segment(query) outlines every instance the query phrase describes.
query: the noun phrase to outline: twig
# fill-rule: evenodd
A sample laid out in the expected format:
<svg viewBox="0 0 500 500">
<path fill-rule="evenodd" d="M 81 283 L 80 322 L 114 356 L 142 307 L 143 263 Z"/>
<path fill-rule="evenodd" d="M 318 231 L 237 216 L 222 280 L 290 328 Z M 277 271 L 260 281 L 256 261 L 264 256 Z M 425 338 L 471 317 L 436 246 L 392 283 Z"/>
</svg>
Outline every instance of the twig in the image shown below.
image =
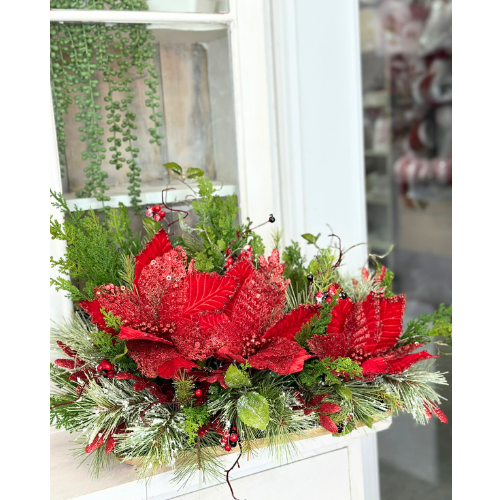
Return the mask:
<svg viewBox="0 0 500 500">
<path fill-rule="evenodd" d="M 229 478 L 229 474 L 237 464 L 239 469 L 240 468 L 239 459 L 240 459 L 242 454 L 242 450 L 241 443 L 238 443 L 240 448 L 240 452 L 235 462 L 231 468 L 225 471 L 226 473 L 226 480 L 230 489 L 232 496 L 234 500 L 238 500 L 234 495 L 233 489 L 230 483 Z"/>
</svg>

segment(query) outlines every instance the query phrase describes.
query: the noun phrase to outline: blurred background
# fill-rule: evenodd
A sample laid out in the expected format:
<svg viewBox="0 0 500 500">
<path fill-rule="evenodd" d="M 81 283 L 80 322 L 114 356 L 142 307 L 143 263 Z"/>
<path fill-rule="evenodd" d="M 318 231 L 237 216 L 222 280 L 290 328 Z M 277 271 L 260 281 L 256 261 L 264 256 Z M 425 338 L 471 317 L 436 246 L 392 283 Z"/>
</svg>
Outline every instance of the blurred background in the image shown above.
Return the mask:
<svg viewBox="0 0 500 500">
<path fill-rule="evenodd" d="M 407 295 L 406 321 L 419 314 L 431 312 L 442 302 L 451 304 L 452 261 L 451 257 L 452 107 L 452 2 L 444 0 L 359 0 L 367 213 L 369 246 L 372 253 L 384 255 L 393 244 L 394 250 L 382 261 L 395 272 L 394 291 Z M 412 499 L 444 500 L 451 498 L 451 402 L 447 400 L 442 406 L 450 423 L 444 426 L 434 419 L 425 427 L 418 427 L 409 415 L 398 416 L 389 430 L 378 435 L 381 500 Z M 451 356 L 441 356 L 436 363 L 436 370 L 448 372 L 449 386 L 440 391 L 444 397 L 451 399 Z"/>
</svg>

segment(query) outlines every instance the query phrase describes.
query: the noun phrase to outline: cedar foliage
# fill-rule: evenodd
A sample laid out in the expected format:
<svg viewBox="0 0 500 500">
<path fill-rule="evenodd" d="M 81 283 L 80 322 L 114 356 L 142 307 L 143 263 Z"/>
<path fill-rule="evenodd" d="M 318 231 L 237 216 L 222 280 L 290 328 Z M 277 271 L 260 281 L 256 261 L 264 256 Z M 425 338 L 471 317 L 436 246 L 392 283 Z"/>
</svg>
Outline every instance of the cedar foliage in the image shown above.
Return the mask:
<svg viewBox="0 0 500 500">
<path fill-rule="evenodd" d="M 256 258 L 264 253 L 264 245 L 261 237 L 252 232 L 245 234 L 250 228 L 252 223 L 248 218 L 246 224 L 235 225 L 238 212 L 236 195 L 230 195 L 224 198 L 216 194 L 217 191 L 210 180 L 206 177 L 200 177 L 198 181 L 198 189 L 197 198 L 192 202 L 193 210 L 200 219 L 192 233 L 187 227 L 188 232 L 183 235 L 181 243 L 186 250 L 189 256 L 195 259 L 194 267 L 199 271 L 206 272 L 215 271 L 223 275 L 227 248 L 233 243 L 231 247 L 231 255 L 233 259 L 242 251 L 244 246 L 248 244 L 252 246 L 253 253 Z M 193 232 L 197 237 L 193 236 Z"/>
<path fill-rule="evenodd" d="M 51 284 L 58 290 L 64 290 L 73 302 L 92 299 L 94 287 L 111 282 L 117 284 L 129 285 L 123 275 L 124 264 L 122 255 L 131 255 L 139 253 L 142 244 L 138 236 L 133 235 L 130 225 L 131 221 L 127 209 L 122 203 L 118 209 L 106 209 L 102 212 L 103 222 L 92 209 L 87 212 L 79 209 L 70 210 L 67 202 L 61 193 L 57 193 L 51 190 L 52 204 L 62 212 L 64 219 L 62 223 L 50 216 L 50 231 L 52 239 L 56 239 L 67 243 L 64 256 L 57 260 L 51 256 L 51 265 L 57 269 L 61 276 L 55 279 L 51 278 Z"/>
</svg>

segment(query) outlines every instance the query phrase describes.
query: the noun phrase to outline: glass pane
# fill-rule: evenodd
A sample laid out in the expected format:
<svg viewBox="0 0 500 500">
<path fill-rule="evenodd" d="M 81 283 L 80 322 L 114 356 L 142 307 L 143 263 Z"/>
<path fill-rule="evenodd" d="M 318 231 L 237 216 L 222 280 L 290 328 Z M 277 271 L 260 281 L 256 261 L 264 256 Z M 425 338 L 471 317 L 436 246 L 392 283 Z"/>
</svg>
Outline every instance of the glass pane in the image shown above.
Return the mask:
<svg viewBox="0 0 500 500">
<path fill-rule="evenodd" d="M 393 291 L 407 295 L 405 322 L 422 313 L 430 313 L 442 303 L 451 304 L 451 149 L 452 59 L 451 36 L 451 0 L 360 0 L 360 32 L 363 91 L 366 191 L 369 246 L 373 253 L 383 255 L 394 243 L 394 250 L 383 260 L 395 273 Z M 381 500 L 421 497 L 436 500 L 451 498 L 451 424 L 444 425 L 433 418 L 426 427 L 415 425 L 410 415 L 400 415 L 394 419 L 392 427 L 378 436 L 381 494 Z M 450 372 L 446 379 L 451 382 L 451 360 L 449 356 L 441 356 L 434 367 L 437 371 Z M 451 423 L 451 386 L 439 390 L 447 400 L 441 406 Z"/>
<path fill-rule="evenodd" d="M 52 81 L 56 115 L 61 117 L 58 123 L 60 157 L 64 171 L 63 183 L 65 192 L 85 197 L 95 196 L 99 189 L 89 190 L 88 183 L 97 183 L 91 176 L 105 174 L 106 195 L 126 195 L 130 187 L 130 172 L 140 175 L 142 193 L 156 192 L 179 181 L 178 176 L 162 167 L 166 162 L 175 162 L 184 167 L 201 168 L 213 179 L 227 186 L 237 184 L 235 128 L 228 31 L 225 27 L 199 31 L 184 31 L 138 25 L 64 24 L 53 23 L 52 28 Z M 96 143 L 99 149 L 96 159 L 92 148 Z M 129 163 L 133 158 L 137 165 Z"/>
<path fill-rule="evenodd" d="M 75 9 L 102 10 L 130 10 L 134 11 L 147 10 L 158 12 L 200 13 L 224 13 L 229 11 L 229 4 L 228 0 L 51 0 L 50 5 L 51 9 Z"/>
<path fill-rule="evenodd" d="M 167 12 L 180 12 L 185 13 L 189 12 L 196 13 L 223 13 L 229 11 L 229 4 L 228 0 L 148 0 L 147 2 L 150 11 Z"/>
</svg>

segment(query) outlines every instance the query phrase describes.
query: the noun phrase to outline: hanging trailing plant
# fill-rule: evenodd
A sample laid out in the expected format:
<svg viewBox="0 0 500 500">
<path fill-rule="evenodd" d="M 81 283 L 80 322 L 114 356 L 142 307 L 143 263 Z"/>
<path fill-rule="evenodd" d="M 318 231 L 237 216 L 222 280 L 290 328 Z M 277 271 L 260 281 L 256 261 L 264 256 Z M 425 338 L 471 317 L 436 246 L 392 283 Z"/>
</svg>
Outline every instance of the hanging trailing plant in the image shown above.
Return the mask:
<svg viewBox="0 0 500 500">
<path fill-rule="evenodd" d="M 134 96 L 130 71 L 133 67 L 138 75 L 146 74 L 145 83 L 147 87 L 145 105 L 151 109 L 150 143 L 158 145 L 163 137 L 158 131 L 162 125 L 158 90 L 159 80 L 153 60 L 156 51 L 153 45 L 154 37 L 145 24 L 121 24 L 109 26 L 101 23 L 51 23 L 51 77 L 60 165 L 65 166 L 66 147 L 65 120 L 70 106 L 74 103 L 78 108 L 75 118 L 79 125 L 80 140 L 86 145 L 82 155 L 86 180 L 84 187 L 76 193 L 77 197 L 94 197 L 99 201 L 107 201 L 106 191 L 110 188 L 104 183 L 108 175 L 102 168 L 106 161 L 119 169 L 127 165 L 130 171 L 126 174 L 129 180 L 128 190 L 134 212 L 139 213 L 141 201 L 140 197 L 141 169 L 137 161 L 139 150 L 134 132 L 137 128 L 131 106 Z M 148 10 L 146 1 L 52 0 L 50 8 L 67 9 L 77 9 Z M 100 93 L 98 87 L 100 81 L 108 85 L 105 97 L 105 120 L 99 103 Z M 104 141 L 105 127 L 107 128 L 107 149 Z"/>
</svg>

